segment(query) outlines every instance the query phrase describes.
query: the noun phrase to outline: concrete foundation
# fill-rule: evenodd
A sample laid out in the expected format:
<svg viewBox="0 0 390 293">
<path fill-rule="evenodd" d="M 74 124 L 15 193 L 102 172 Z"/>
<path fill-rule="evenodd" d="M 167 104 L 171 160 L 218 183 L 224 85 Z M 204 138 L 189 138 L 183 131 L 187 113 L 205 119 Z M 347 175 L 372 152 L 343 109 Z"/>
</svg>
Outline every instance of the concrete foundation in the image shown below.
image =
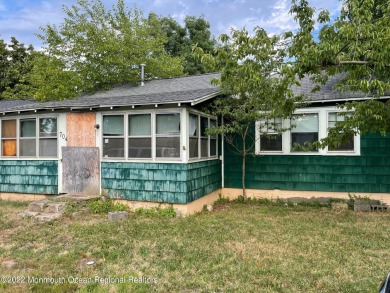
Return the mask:
<svg viewBox="0 0 390 293">
<path fill-rule="evenodd" d="M 294 202 L 298 202 L 302 199 L 317 199 L 320 201 L 323 199 L 332 198 L 349 199 L 349 195 L 353 195 L 361 197 L 367 197 L 373 200 L 378 200 L 387 205 L 390 205 L 390 193 L 359 193 L 337 192 L 300 191 L 282 190 L 261 190 L 247 189 L 247 196 L 251 198 L 282 199 L 288 199 Z M 220 196 L 224 198 L 234 199 L 242 195 L 242 189 L 222 188 L 187 204 L 172 204 L 178 216 L 186 216 L 194 214 L 203 210 L 204 206 L 209 206 L 214 204 Z M 42 195 L 26 194 L 0 193 L 0 200 L 25 201 L 33 201 L 45 199 L 51 197 Z M 155 202 L 134 201 L 124 200 L 115 200 L 118 202 L 128 205 L 132 211 L 138 208 L 150 208 L 159 207 L 166 208 L 171 206 L 171 204 L 167 204 Z"/>
</svg>

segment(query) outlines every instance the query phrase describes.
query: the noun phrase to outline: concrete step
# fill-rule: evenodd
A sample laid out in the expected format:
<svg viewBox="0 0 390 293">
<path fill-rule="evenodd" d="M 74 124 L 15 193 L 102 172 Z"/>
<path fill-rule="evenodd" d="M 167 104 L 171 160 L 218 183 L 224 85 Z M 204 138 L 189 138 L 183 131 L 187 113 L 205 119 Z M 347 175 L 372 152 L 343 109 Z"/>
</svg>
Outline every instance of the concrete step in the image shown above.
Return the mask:
<svg viewBox="0 0 390 293">
<path fill-rule="evenodd" d="M 42 212 L 47 205 L 49 201 L 46 199 L 42 200 L 36 201 L 30 203 L 27 210 L 31 212 Z"/>
<path fill-rule="evenodd" d="M 66 207 L 66 203 L 64 202 L 48 202 L 46 206 L 43 211 L 43 213 L 47 214 L 52 213 L 64 213 Z"/>
<path fill-rule="evenodd" d="M 24 218 L 30 218 L 35 216 L 39 214 L 38 212 L 32 212 L 27 210 L 25 211 L 24 211 L 18 214 L 18 217 L 23 219 Z"/>
<path fill-rule="evenodd" d="M 54 213 L 46 214 L 42 213 L 42 214 L 37 215 L 33 217 L 34 219 L 39 221 L 42 222 L 47 222 L 52 221 L 58 219 L 62 217 L 62 214 L 60 213 Z"/>
</svg>

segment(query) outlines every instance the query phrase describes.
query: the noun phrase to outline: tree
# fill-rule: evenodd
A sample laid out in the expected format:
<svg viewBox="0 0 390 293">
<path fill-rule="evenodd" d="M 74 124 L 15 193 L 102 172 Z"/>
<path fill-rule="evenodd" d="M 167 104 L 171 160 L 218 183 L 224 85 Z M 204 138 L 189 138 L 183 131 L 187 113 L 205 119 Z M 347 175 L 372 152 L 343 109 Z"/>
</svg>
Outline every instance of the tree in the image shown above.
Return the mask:
<svg viewBox="0 0 390 293">
<path fill-rule="evenodd" d="M 289 33 L 285 35 L 292 41 L 289 52 L 292 63 L 300 77 L 304 75 L 311 75 L 313 80 L 319 83 L 325 83 L 329 76 L 338 75 L 343 77 L 336 87 L 342 91 L 363 92 L 366 96 L 371 98 L 363 102 L 356 101 L 345 103 L 342 107 L 347 110 L 353 110 L 352 114 L 345 118 L 345 122 L 338 122 L 335 128 L 330 130 L 329 136 L 321 142 L 322 147 L 330 144 L 336 146 L 342 143 L 351 132 L 363 134 L 369 132 L 379 132 L 384 135 L 390 131 L 390 101 L 384 102 L 378 98 L 389 95 L 390 85 L 390 6 L 387 0 L 344 0 L 338 17 L 331 22 L 328 11 L 321 11 L 315 21 L 315 9 L 309 6 L 306 0 L 294 1 L 290 11 L 301 26 L 296 34 Z M 322 25 L 317 41 L 313 32 L 318 25 Z"/>
<path fill-rule="evenodd" d="M 92 92 L 103 89 L 107 89 L 118 83 L 137 83 L 140 79 L 140 72 L 139 67 L 141 63 L 146 63 L 146 78 L 165 77 L 177 76 L 182 74 L 182 58 L 169 56 L 164 50 L 164 45 L 167 40 L 158 27 L 159 23 L 153 19 L 146 19 L 138 8 L 127 9 L 124 0 L 118 0 L 111 10 L 107 10 L 100 0 L 78 0 L 76 4 L 70 7 L 62 6 L 66 16 L 63 22 L 58 28 L 54 25 L 47 25 L 38 36 L 46 45 L 45 52 L 48 58 L 44 62 L 55 61 L 51 66 L 52 70 L 57 64 L 59 72 L 66 71 L 67 78 L 62 82 L 62 86 L 68 89 L 62 93 L 59 91 L 53 95 L 48 91 L 37 91 L 35 97 L 40 100 L 69 98 L 84 92 Z M 51 86 L 59 88 L 57 83 L 62 81 L 58 78 L 53 78 L 48 81 L 47 90 Z M 71 79 L 74 90 L 72 92 L 66 83 Z M 33 80 L 43 80 L 43 76 L 32 76 Z M 34 71 L 34 75 L 45 73 L 38 69 Z M 38 59 L 38 67 L 42 65 L 43 59 Z"/>
<path fill-rule="evenodd" d="M 12 37 L 11 39 L 11 43 L 9 44 L 0 39 L 0 99 L 26 98 L 31 97 L 31 85 L 29 81 L 28 76 L 32 69 L 32 61 L 37 54 L 31 45 L 26 48 L 24 44 L 19 42 L 16 38 Z"/>
<path fill-rule="evenodd" d="M 267 136 L 267 129 L 271 128 L 280 133 L 287 130 L 276 123 L 275 118 L 288 118 L 303 101 L 303 96 L 295 96 L 290 88 L 297 83 L 293 68 L 283 62 L 287 53 L 287 46 L 279 36 L 269 36 L 264 29 L 257 28 L 252 36 L 245 29 L 232 31 L 231 37 L 222 34 L 220 40 L 224 46 L 216 49 L 215 56 L 205 54 L 201 48 L 195 46 L 194 54 L 204 62 L 222 68 L 220 79 L 213 82 L 218 85 L 225 96 L 215 101 L 213 106 L 209 109 L 212 114 L 223 118 L 223 123 L 209 130 L 209 134 L 218 134 L 223 135 L 225 140 L 235 152 L 240 154 L 242 161 L 242 177 L 243 199 L 247 199 L 245 182 L 246 168 L 246 157 L 253 152 L 256 140 L 253 129 L 255 123 L 260 133 Z M 256 124 L 259 120 L 263 122 Z"/>
<path fill-rule="evenodd" d="M 205 51 L 203 52 L 212 53 L 216 45 L 215 39 L 211 37 L 210 26 L 209 22 L 206 21 L 203 16 L 199 17 L 191 16 L 186 16 L 183 27 L 171 17 L 162 17 L 158 18 L 155 14 L 150 14 L 148 18 L 157 18 L 160 23 L 161 30 L 167 36 L 168 41 L 165 45 L 165 50 L 170 56 L 183 57 L 184 72 L 189 75 L 201 74 L 209 72 L 209 68 L 193 56 L 192 51 L 192 47 L 196 45 Z"/>
</svg>

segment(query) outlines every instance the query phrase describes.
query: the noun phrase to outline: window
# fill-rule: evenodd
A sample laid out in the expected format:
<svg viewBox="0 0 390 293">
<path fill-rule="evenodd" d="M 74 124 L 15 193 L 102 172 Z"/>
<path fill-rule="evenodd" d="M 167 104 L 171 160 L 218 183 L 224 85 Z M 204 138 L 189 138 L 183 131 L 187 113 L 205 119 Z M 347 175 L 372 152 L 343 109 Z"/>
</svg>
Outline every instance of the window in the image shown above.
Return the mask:
<svg viewBox="0 0 390 293">
<path fill-rule="evenodd" d="M 334 127 L 337 121 L 344 121 L 345 115 L 341 115 L 338 106 L 325 106 L 323 107 L 306 107 L 298 110 L 292 115 L 292 119 L 287 119 L 283 121 L 282 119 L 276 119 L 267 123 L 263 121 L 256 122 L 256 154 L 283 155 L 283 154 L 304 155 L 360 155 L 360 135 L 351 133 L 346 142 L 336 148 L 330 146 L 323 149 L 316 149 L 311 143 L 319 141 L 328 136 L 328 129 Z M 292 129 L 279 134 L 273 129 L 281 127 L 287 128 L 292 125 Z"/>
<path fill-rule="evenodd" d="M 207 129 L 212 128 L 216 126 L 216 119 L 211 118 L 191 113 L 189 115 L 189 158 L 204 158 L 215 157 L 217 154 L 217 136 L 213 135 L 211 136 L 207 135 Z"/>
<path fill-rule="evenodd" d="M 156 114 L 156 157 L 180 157 L 180 113 L 175 113 L 173 114 Z"/>
<path fill-rule="evenodd" d="M 291 131 L 291 152 L 306 151 L 318 151 L 310 147 L 307 150 L 307 144 L 312 143 L 318 141 L 319 124 L 318 117 L 318 113 L 307 113 L 294 115 L 292 121 L 295 126 Z"/>
<path fill-rule="evenodd" d="M 128 115 L 128 158 L 152 158 L 152 148 L 151 125 L 151 114 L 135 114 L 133 115 Z"/>
<path fill-rule="evenodd" d="M 206 134 L 206 130 L 209 126 L 209 119 L 206 117 L 201 117 L 200 123 L 200 127 L 201 131 L 200 130 L 201 142 L 201 157 L 208 157 L 209 154 L 208 149 L 208 137 Z"/>
<path fill-rule="evenodd" d="M 198 158 L 199 156 L 199 137 L 198 139 L 199 134 L 198 115 L 190 114 L 189 117 L 189 157 L 192 158 Z"/>
<path fill-rule="evenodd" d="M 123 158 L 125 157 L 124 152 L 124 115 L 104 115 L 103 118 L 103 157 Z"/>
<path fill-rule="evenodd" d="M 57 157 L 57 118 L 40 118 L 39 121 L 39 157 Z"/>
<path fill-rule="evenodd" d="M 211 137 L 210 135 L 210 157 L 216 156 L 217 154 L 217 137 L 216 135 L 212 135 Z M 216 120 L 212 119 L 210 119 L 210 129 L 211 129 L 216 126 Z"/>
<path fill-rule="evenodd" d="M 51 117 L 45 117 L 41 118 L 27 118 L 3 120 L 1 122 L 1 128 L 2 132 L 1 137 L 1 145 L 2 143 L 1 154 L 4 157 L 37 157 L 46 158 L 57 157 L 57 118 Z"/>
<path fill-rule="evenodd" d="M 22 157 L 32 157 L 36 156 L 36 142 L 37 144 L 36 135 L 36 119 L 21 119 L 20 122 L 20 130 L 19 151 L 19 156 Z"/>
<path fill-rule="evenodd" d="M 175 110 L 155 109 L 157 110 L 135 110 L 128 113 L 118 114 L 103 114 L 102 119 L 102 157 L 108 159 L 164 161 L 165 160 L 175 161 L 188 159 L 183 154 L 188 154 L 189 159 L 206 159 L 217 156 L 217 135 L 207 135 L 207 129 L 211 128 L 217 125 L 216 119 L 195 113 L 189 113 L 186 120 L 188 124 L 183 129 L 181 113 L 185 113 L 185 109 Z M 187 135 L 188 139 L 187 145 L 183 141 L 182 134 Z M 33 139 L 33 133 L 24 139 Z"/>
<path fill-rule="evenodd" d="M 278 133 L 279 132 L 275 129 L 281 129 L 282 127 L 282 119 L 280 118 L 275 118 L 268 122 L 261 122 L 261 127 L 260 131 L 264 132 L 267 134 L 265 135 L 261 135 L 260 138 L 260 151 L 265 152 L 271 151 L 272 152 L 278 151 L 282 151 L 282 135 Z"/>
<path fill-rule="evenodd" d="M 9 157 L 16 157 L 17 153 L 17 126 L 16 128 L 17 120 L 15 119 L 11 120 L 3 120 L 2 123 L 2 156 Z"/>
<path fill-rule="evenodd" d="M 348 136 L 348 140 L 346 143 L 342 144 L 337 147 L 333 147 L 329 146 L 329 151 L 353 151 L 354 149 L 354 135 L 352 134 Z M 341 121 L 340 122 L 345 120 L 345 119 L 344 115 L 340 115 L 340 112 L 329 112 L 328 115 L 328 127 L 331 128 L 335 126 L 337 122 Z M 351 114 L 346 114 L 347 116 Z"/>
</svg>

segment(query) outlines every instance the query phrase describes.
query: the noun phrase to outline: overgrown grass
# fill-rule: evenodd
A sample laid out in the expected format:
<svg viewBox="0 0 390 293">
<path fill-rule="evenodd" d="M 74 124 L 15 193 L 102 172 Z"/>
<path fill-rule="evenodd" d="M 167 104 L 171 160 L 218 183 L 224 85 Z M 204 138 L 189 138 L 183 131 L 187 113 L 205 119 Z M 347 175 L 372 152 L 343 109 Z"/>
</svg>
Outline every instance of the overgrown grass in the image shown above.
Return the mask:
<svg viewBox="0 0 390 293">
<path fill-rule="evenodd" d="M 151 217 L 142 213 L 133 213 L 124 221 L 108 222 L 105 214 L 85 213 L 76 218 L 68 217 L 52 223 L 37 224 L 29 220 L 17 220 L 16 215 L 26 207 L 0 200 L 0 276 L 24 276 L 25 283 L 19 284 L 0 283 L 0 291 L 5 292 L 376 292 L 389 267 L 389 257 L 390 213 L 357 213 L 350 211 L 336 212 L 324 207 L 312 207 L 300 205 L 285 205 L 268 202 L 251 204 L 221 202 L 212 212 L 203 212 L 187 218 Z M 28 276 L 65 278 L 65 283 L 57 285 L 26 283 Z M 103 284 L 95 281 L 95 276 L 102 278 L 126 278 L 121 284 Z M 68 278 L 78 278 L 86 280 L 85 284 L 71 283 Z M 130 282 L 129 277 L 145 279 L 143 283 Z M 94 260 L 94 265 L 82 265 L 84 260 Z M 5 265 L 6 261 L 13 261 L 15 265 L 7 269 Z M 146 278 L 157 279 L 157 282 L 145 282 Z"/>
</svg>

